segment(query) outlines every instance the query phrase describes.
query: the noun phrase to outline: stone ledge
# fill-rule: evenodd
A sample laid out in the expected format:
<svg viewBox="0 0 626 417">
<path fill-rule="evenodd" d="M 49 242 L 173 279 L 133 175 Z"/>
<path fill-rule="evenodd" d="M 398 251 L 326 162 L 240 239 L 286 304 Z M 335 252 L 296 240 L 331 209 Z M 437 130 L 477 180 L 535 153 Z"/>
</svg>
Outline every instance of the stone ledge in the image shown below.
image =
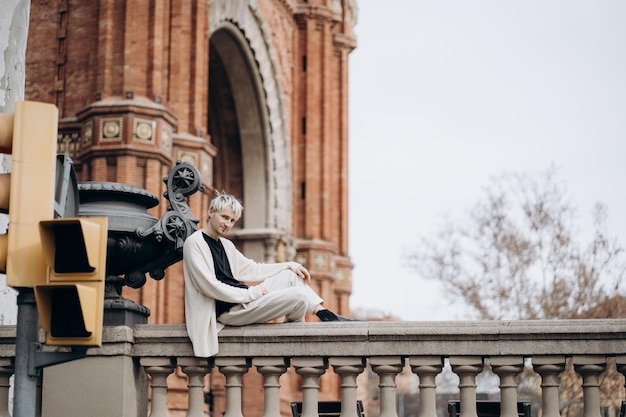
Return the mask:
<svg viewBox="0 0 626 417">
<path fill-rule="evenodd" d="M 16 329 L 16 325 L 0 325 L 0 358 L 10 358 L 15 356 L 15 347 Z"/>
<path fill-rule="evenodd" d="M 617 355 L 626 355 L 626 319 L 609 319 L 602 320 L 522 321 L 410 322 L 357 322 L 264 324 L 239 327 L 226 327 L 219 334 L 220 351 L 217 357 L 314 356 L 351 356 L 430 355 L 441 356 L 464 355 L 494 356 L 498 355 L 520 355 L 525 356 L 559 354 L 568 355 L 588 354 Z M 193 356 L 184 324 L 174 325 L 138 325 L 134 327 L 135 343 L 133 356 Z"/>
<path fill-rule="evenodd" d="M 262 324 L 240 327 L 226 327 L 219 334 L 220 351 L 218 357 L 326 357 L 426 356 L 444 356 L 475 355 L 479 356 L 594 355 L 626 357 L 626 319 L 605 319 L 601 320 L 509 321 L 419 322 L 363 322 Z M 184 324 L 143 325 L 132 326 L 105 326 L 103 333 L 103 347 L 89 349 L 89 355 L 113 356 L 124 355 L 139 357 L 193 357 L 193 351 Z M 0 326 L 0 357 L 14 357 L 16 326 Z"/>
</svg>

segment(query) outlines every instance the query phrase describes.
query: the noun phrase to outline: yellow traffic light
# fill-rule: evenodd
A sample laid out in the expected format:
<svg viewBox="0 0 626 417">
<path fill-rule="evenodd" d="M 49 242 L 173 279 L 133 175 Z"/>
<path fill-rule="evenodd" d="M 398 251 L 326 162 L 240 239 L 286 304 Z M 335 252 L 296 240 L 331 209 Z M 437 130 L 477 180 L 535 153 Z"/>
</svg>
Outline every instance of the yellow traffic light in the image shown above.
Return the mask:
<svg viewBox="0 0 626 417">
<path fill-rule="evenodd" d="M 0 152 L 12 155 L 11 173 L 0 175 L 0 210 L 9 213 L 9 224 L 7 233 L 0 236 L 0 272 L 6 272 L 8 285 L 17 288 L 33 287 L 35 294 L 41 325 L 46 331 L 46 343 L 53 345 L 76 346 L 102 346 L 102 332 L 107 236 L 107 218 L 77 218 L 53 220 L 55 216 L 55 204 L 67 202 L 57 200 L 56 185 L 58 180 L 57 155 L 58 110 L 54 105 L 36 102 L 21 101 L 16 103 L 14 114 L 0 115 Z"/>
<path fill-rule="evenodd" d="M 102 346 L 102 330 L 108 222 L 107 217 L 85 217 L 44 221 L 40 222 L 41 242 L 48 274 L 48 283 L 44 285 L 37 285 L 34 290 L 42 327 L 46 332 L 46 344 L 68 346 Z"/>
<path fill-rule="evenodd" d="M 0 174 L 0 210 L 9 213 L 9 222 L 8 233 L 0 236 L 0 272 L 6 272 L 8 285 L 14 287 L 32 287 L 46 282 L 46 270 L 39 238 L 38 221 L 53 219 L 54 213 L 56 156 L 57 146 L 58 110 L 54 105 L 38 102 L 18 101 L 14 113 L 0 115 L 0 152 L 12 155 L 11 174 Z"/>
</svg>

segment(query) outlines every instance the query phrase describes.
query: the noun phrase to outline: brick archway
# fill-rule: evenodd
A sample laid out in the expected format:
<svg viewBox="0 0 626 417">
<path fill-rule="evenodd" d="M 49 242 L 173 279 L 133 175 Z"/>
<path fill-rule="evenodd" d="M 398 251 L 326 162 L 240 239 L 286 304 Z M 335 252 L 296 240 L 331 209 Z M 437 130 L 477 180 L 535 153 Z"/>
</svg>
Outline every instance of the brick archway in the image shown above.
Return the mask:
<svg viewBox="0 0 626 417">
<path fill-rule="evenodd" d="M 216 186 L 229 186 L 229 192 L 239 193 L 246 207 L 239 236 L 246 254 L 258 260 L 273 261 L 277 242 L 281 241 L 290 244 L 292 229 L 292 183 L 290 147 L 283 96 L 275 67 L 275 59 L 257 11 L 252 3 L 242 7 L 241 2 L 230 2 L 226 0 L 213 0 L 210 7 L 210 106 L 209 129 L 219 152 L 224 152 L 216 162 Z"/>
</svg>

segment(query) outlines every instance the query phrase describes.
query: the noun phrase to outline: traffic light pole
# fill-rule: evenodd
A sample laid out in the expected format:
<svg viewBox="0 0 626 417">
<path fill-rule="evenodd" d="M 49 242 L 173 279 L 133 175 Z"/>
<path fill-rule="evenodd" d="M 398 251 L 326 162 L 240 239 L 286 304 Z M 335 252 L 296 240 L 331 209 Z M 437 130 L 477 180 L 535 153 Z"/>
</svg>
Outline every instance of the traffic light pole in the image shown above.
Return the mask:
<svg viewBox="0 0 626 417">
<path fill-rule="evenodd" d="M 0 210 L 9 213 L 10 230 L 0 236 L 0 272 L 6 273 L 6 284 L 18 290 L 17 303 L 18 307 L 17 328 L 15 344 L 15 373 L 13 417 L 35 417 L 40 406 L 38 384 L 44 367 L 85 357 L 88 346 L 100 346 L 102 337 L 102 317 L 107 235 L 107 218 L 101 218 L 92 223 L 85 223 L 85 227 L 96 237 L 93 241 L 75 233 L 73 238 L 84 242 L 84 258 L 91 259 L 94 255 L 98 264 L 95 268 L 90 263 L 84 269 L 98 273 L 88 277 L 95 283 L 49 282 L 49 270 L 56 272 L 55 250 L 57 241 L 45 253 L 42 247 L 41 222 L 51 222 L 55 215 L 65 215 L 67 198 L 65 191 L 70 184 L 64 181 L 72 171 L 69 162 L 56 158 L 59 114 L 57 107 L 49 103 L 26 101 L 17 101 L 14 114 L 0 114 L 0 152 L 11 154 L 11 174 L 1 173 L 0 180 Z M 73 346 L 70 352 L 43 352 L 38 341 L 40 321 L 46 332 L 46 343 L 58 346 Z M 55 300 L 50 294 L 73 288 L 77 296 L 72 299 L 81 309 L 67 310 L 65 300 Z M 72 319 L 87 328 L 77 337 L 61 337 L 78 334 L 73 329 L 67 330 L 66 319 Z M 78 313 L 85 317 L 84 302 L 89 304 L 92 321 L 76 320 Z M 63 272 L 76 272 L 70 262 L 65 262 Z M 83 228 L 83 221 L 78 219 L 69 225 L 77 231 L 76 223 Z M 57 196 L 56 183 L 62 180 L 61 187 Z M 84 344 L 84 333 L 92 337 Z M 38 311 L 47 313 L 41 321 Z M 59 161 L 65 169 L 59 170 Z M 56 236 L 52 231 L 45 235 Z M 68 248 L 65 241 L 61 247 Z M 53 285 L 55 290 L 46 290 Z M 46 230 L 56 228 L 49 225 Z"/>
<path fill-rule="evenodd" d="M 38 381 L 42 374 L 42 369 L 48 366 L 59 364 L 86 357 L 87 347 L 79 346 L 72 347 L 71 351 L 57 352 L 42 352 L 40 343 L 38 341 L 39 317 L 33 288 L 24 287 L 19 289 L 17 300 L 18 310 L 16 344 L 14 391 L 13 417 L 36 417 L 40 402 L 37 387 Z"/>
<path fill-rule="evenodd" d="M 32 375 L 29 371 L 30 360 L 32 346 L 37 342 L 38 324 L 38 315 L 33 288 L 20 288 L 18 293 L 17 302 L 18 309 L 15 354 L 15 379 L 13 409 L 13 417 L 35 417 L 39 399 L 37 393 L 37 387 L 38 375 Z"/>
</svg>

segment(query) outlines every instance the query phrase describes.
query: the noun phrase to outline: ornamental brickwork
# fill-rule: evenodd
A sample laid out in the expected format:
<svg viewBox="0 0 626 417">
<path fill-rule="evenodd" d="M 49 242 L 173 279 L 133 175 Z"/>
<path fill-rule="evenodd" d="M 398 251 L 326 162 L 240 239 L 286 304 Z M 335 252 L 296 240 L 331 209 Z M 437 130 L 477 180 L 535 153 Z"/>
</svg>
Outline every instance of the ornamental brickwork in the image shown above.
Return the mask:
<svg viewBox="0 0 626 417">
<path fill-rule="evenodd" d="M 150 2 L 139 0 L 60 0 L 52 2 L 37 0 L 32 2 L 26 62 L 26 99 L 54 103 L 60 110 L 59 151 L 72 157 L 79 181 L 110 181 L 134 185 L 160 196 L 164 190 L 163 178 L 178 160 L 190 162 L 201 172 L 206 192 L 192 196 L 188 205 L 203 225 L 213 189 L 228 191 L 242 199 L 246 209 L 232 238 L 247 256 L 265 262 L 295 260 L 306 265 L 313 274 L 313 285 L 331 309 L 348 316 L 352 266 L 348 249 L 348 54 L 355 48 L 356 0 L 169 0 Z M 163 281 L 150 280 L 142 289 L 124 289 L 124 296 L 151 309 L 150 323 L 184 323 L 182 269 L 179 263 L 169 268 Z M 247 417 L 262 416 L 262 390 L 253 388 L 263 383 L 260 375 L 251 371 L 244 383 L 244 409 Z M 172 416 L 185 415 L 187 383 L 183 375 L 172 375 L 169 404 Z M 206 381 L 213 395 L 214 414 L 224 411 L 224 378 L 215 370 Z M 281 380 L 286 415 L 289 401 L 301 400 L 299 377 L 288 373 Z M 339 385 L 335 377 L 322 376 L 320 399 L 338 399 Z M 150 211 L 158 219 L 166 210 L 165 202 Z"/>
</svg>

